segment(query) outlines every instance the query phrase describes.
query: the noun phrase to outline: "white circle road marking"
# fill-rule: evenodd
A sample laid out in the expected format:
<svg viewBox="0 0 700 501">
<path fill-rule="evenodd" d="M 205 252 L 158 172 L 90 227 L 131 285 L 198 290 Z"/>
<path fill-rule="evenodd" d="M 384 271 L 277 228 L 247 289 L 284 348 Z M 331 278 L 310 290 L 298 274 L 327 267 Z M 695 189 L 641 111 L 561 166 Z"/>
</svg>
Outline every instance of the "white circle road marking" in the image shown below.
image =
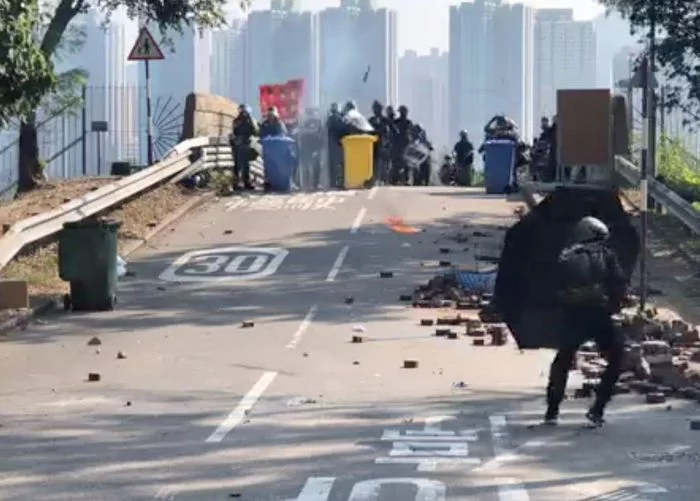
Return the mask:
<svg viewBox="0 0 700 501">
<path fill-rule="evenodd" d="M 159 275 L 159 280 L 171 282 L 225 282 L 253 280 L 269 276 L 275 273 L 289 253 L 288 249 L 278 248 L 270 248 L 242 247 L 234 246 L 200 250 L 186 253 L 178 258 Z"/>
</svg>

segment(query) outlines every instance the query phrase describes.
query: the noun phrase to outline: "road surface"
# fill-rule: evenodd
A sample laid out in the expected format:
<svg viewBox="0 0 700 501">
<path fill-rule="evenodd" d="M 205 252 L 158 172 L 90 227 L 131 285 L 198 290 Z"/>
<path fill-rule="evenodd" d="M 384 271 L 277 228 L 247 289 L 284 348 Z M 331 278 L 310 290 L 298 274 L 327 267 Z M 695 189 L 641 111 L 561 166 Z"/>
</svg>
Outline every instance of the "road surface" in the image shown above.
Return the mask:
<svg viewBox="0 0 700 501">
<path fill-rule="evenodd" d="M 391 501 L 490 501 L 697 500 L 700 432 L 690 432 L 687 421 L 694 411 L 674 402 L 672 409 L 642 405 L 640 396 L 622 396 L 615 401 L 607 427 L 594 431 L 580 429 L 586 401 L 566 401 L 562 425 L 556 429 L 532 428 L 543 412 L 542 394 L 550 353 L 519 353 L 513 345 L 476 347 L 466 337 L 450 340 L 433 336 L 434 328 L 418 326 L 422 317 L 436 318 L 438 311 L 413 309 L 397 299 L 440 271 L 433 261 L 472 262 L 475 237 L 463 244 L 450 239 L 457 232 L 468 234 L 482 225 L 509 225 L 516 203 L 473 191 L 442 188 L 380 188 L 367 191 L 222 199 L 189 216 L 132 256 L 129 268 L 134 274 L 121 282 L 118 311 L 96 314 L 56 314 L 0 342 L 0 499 L 55 501 L 208 500 Z M 500 232 L 491 228 L 476 252 L 493 252 Z M 417 360 L 416 369 L 401 368 L 405 360 Z M 351 344 L 353 334 L 367 337 L 365 343 Z M 88 373 L 100 374 L 100 381 L 87 382 Z M 87 345 L 94 335 L 102 344 Z"/>
</svg>

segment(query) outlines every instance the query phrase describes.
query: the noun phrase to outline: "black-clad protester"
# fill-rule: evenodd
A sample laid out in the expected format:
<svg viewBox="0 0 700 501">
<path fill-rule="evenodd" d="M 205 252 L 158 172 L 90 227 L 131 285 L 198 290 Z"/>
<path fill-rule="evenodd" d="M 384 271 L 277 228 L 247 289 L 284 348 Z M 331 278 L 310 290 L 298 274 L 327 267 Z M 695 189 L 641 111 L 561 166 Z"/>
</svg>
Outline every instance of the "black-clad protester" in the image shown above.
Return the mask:
<svg viewBox="0 0 700 501">
<path fill-rule="evenodd" d="M 328 143 L 328 157 L 329 183 L 332 188 L 342 188 L 344 174 L 343 149 L 341 141 L 346 132 L 346 125 L 337 103 L 332 103 L 329 112 L 326 123 Z"/>
<path fill-rule="evenodd" d="M 399 116 L 394 121 L 395 131 L 395 135 L 392 146 L 392 161 L 390 179 L 390 184 L 407 184 L 408 180 L 408 167 L 403 156 L 407 147 L 412 141 L 413 122 L 408 118 L 409 110 L 405 105 L 401 105 L 398 109 Z"/>
<path fill-rule="evenodd" d="M 288 136 L 288 131 L 286 125 L 281 121 L 278 109 L 273 106 L 268 109 L 265 117 L 260 126 L 260 136 L 261 138 L 277 136 Z"/>
<path fill-rule="evenodd" d="M 454 145 L 453 150 L 456 166 L 457 164 L 458 174 L 459 178 L 465 181 L 459 185 L 471 186 L 473 181 L 474 144 L 469 139 L 467 130 L 462 130 L 459 135 L 459 139 Z"/>
<path fill-rule="evenodd" d="M 237 116 L 233 121 L 232 132 L 232 146 L 234 149 L 235 160 L 234 173 L 234 188 L 240 188 L 242 182 L 244 190 L 252 190 L 253 186 L 250 179 L 250 163 L 254 155 L 254 151 L 251 145 L 253 138 L 259 136 L 259 127 L 256 120 L 252 117 L 249 106 L 241 105 Z"/>
<path fill-rule="evenodd" d="M 597 388 L 595 401 L 586 414 L 587 419 L 597 426 L 604 424 L 604 411 L 612 396 L 621 371 L 624 352 L 624 339 L 622 334 L 614 325 L 611 315 L 621 310 L 628 281 L 615 253 L 608 243 L 610 232 L 607 226 L 599 219 L 588 216 L 581 219 L 574 227 L 567 246 L 559 255 L 556 270 L 552 270 L 557 284 L 555 295 L 556 306 L 562 309 L 564 330 L 560 347 L 551 365 L 547 393 L 547 409 L 544 423 L 556 424 L 559 414 L 559 408 L 564 396 L 569 372 L 578 350 L 583 343 L 591 339 L 595 341 L 607 361 L 607 365 Z"/>
<path fill-rule="evenodd" d="M 318 109 L 308 109 L 302 120 L 299 130 L 299 143 L 301 164 L 304 169 L 311 172 L 311 181 L 314 189 L 320 188 L 321 158 L 323 152 L 324 140 L 323 122 Z"/>
<path fill-rule="evenodd" d="M 394 132 L 394 125 L 393 120 L 384 115 L 384 109 L 381 103 L 375 100 L 372 106 L 373 115 L 368 119 L 374 129 L 377 140 L 374 145 L 374 179 L 387 183 L 389 170 L 391 145 Z"/>
<path fill-rule="evenodd" d="M 412 136 L 422 147 L 426 149 L 429 153 L 421 163 L 418 168 L 417 176 L 414 177 L 414 185 L 423 186 L 428 186 L 430 182 L 432 167 L 432 158 L 431 153 L 435 150 L 429 139 L 425 130 L 421 125 L 416 123 L 413 127 Z"/>
</svg>

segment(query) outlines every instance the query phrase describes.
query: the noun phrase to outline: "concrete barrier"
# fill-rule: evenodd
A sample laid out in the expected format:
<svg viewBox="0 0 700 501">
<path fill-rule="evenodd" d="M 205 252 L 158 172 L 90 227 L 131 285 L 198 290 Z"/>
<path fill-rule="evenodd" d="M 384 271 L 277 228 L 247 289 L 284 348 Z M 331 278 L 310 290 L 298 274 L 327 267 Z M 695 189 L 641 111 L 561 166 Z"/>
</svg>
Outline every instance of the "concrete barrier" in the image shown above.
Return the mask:
<svg viewBox="0 0 700 501">
<path fill-rule="evenodd" d="M 211 137 L 228 137 L 232 129 L 232 123 L 238 114 L 238 104 L 227 98 L 210 94 L 190 93 L 186 98 L 184 115 L 182 136 L 181 140 L 204 136 Z"/>
</svg>

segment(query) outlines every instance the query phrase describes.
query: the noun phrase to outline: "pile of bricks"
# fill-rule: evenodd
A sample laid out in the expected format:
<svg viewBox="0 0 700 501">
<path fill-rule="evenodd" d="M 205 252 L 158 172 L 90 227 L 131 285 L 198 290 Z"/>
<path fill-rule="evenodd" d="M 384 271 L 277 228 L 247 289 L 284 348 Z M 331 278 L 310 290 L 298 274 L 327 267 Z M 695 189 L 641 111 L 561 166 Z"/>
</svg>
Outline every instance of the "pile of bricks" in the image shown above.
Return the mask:
<svg viewBox="0 0 700 501">
<path fill-rule="evenodd" d="M 459 339 L 461 336 L 471 338 L 473 346 L 484 346 L 488 345 L 497 346 L 502 346 L 506 344 L 508 340 L 509 334 L 508 328 L 501 324 L 487 324 L 476 319 L 462 316 L 458 314 L 455 316 L 446 316 L 438 317 L 435 321 L 431 318 L 421 319 L 420 326 L 436 326 L 435 332 L 435 336 L 450 339 Z"/>
<path fill-rule="evenodd" d="M 657 319 L 657 313 L 653 308 L 642 314 L 624 313 L 615 317 L 617 327 L 624 332 L 627 340 L 622 375 L 617 387 L 617 393 L 627 393 L 634 391 L 645 395 L 648 403 L 664 403 L 668 397 L 678 397 L 700 401 L 700 328 L 680 320 L 666 321 Z M 576 367 L 583 375 L 585 379 L 583 387 L 577 391 L 575 396 L 588 397 L 604 369 L 605 363 L 594 343 L 586 343 L 579 352 Z"/>
<path fill-rule="evenodd" d="M 477 295 L 475 294 L 466 294 L 460 286 L 456 278 L 453 274 L 441 274 L 428 281 L 428 283 L 417 287 L 411 295 L 402 295 L 401 299 L 405 301 L 411 301 L 415 308 L 452 308 L 460 310 L 472 310 L 487 307 L 492 299 L 492 294 L 485 293 Z"/>
</svg>

